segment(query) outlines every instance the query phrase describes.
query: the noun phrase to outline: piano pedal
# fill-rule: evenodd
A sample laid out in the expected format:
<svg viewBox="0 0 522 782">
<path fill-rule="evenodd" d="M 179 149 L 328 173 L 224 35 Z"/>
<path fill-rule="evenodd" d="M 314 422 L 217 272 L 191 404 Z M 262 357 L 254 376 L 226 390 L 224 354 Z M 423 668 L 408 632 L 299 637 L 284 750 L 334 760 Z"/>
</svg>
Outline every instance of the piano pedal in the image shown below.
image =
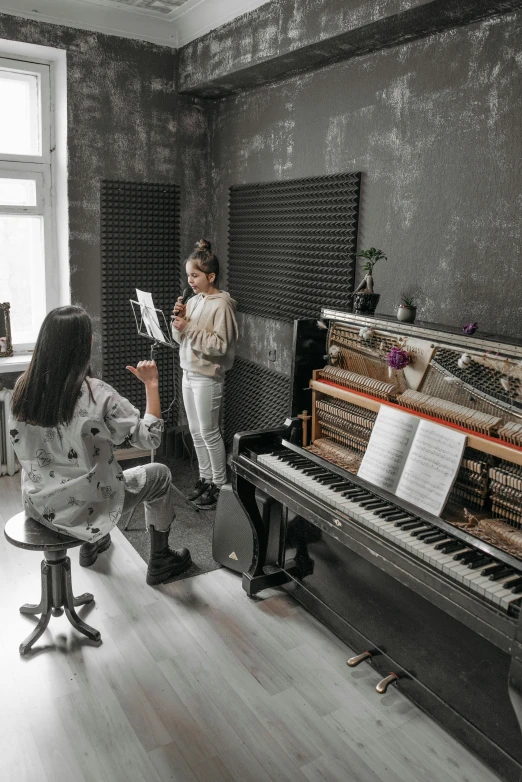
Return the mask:
<svg viewBox="0 0 522 782">
<path fill-rule="evenodd" d="M 370 660 L 373 656 L 372 652 L 368 651 L 364 651 L 364 652 L 356 656 L 352 657 L 347 660 L 347 665 L 350 667 L 356 667 L 365 660 Z"/>
<path fill-rule="evenodd" d="M 390 674 L 379 682 L 376 686 L 377 693 L 381 694 L 385 694 L 390 684 L 395 683 L 399 678 L 397 674 L 390 672 Z"/>
</svg>

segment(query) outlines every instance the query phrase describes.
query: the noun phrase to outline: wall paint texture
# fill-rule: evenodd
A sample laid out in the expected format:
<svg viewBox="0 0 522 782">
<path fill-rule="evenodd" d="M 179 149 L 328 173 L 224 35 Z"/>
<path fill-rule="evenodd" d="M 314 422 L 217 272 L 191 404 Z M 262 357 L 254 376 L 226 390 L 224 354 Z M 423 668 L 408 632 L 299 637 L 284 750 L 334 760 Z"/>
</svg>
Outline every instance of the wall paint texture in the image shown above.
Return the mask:
<svg viewBox="0 0 522 782">
<path fill-rule="evenodd" d="M 137 41 L 27 20 L 0 14 L 0 52 L 2 38 L 67 49 L 68 129 L 68 176 L 71 284 L 72 301 L 86 308 L 95 321 L 96 335 L 93 362 L 96 369 L 101 369 L 100 314 L 101 310 L 100 237 L 100 181 L 105 178 L 144 182 L 173 182 L 181 187 L 181 253 L 204 231 L 207 212 L 206 176 L 209 165 L 208 105 L 196 99 L 177 95 L 177 53 L 171 49 Z M 129 356 L 121 360 L 136 361 L 144 356 Z M 173 302 L 179 291 L 172 291 Z"/>
<path fill-rule="evenodd" d="M 419 319 L 457 326 L 470 320 L 478 320 L 481 329 L 522 337 L 522 282 L 520 252 L 521 237 L 522 175 L 520 159 L 522 102 L 522 12 L 515 12 L 466 27 L 461 27 L 218 100 L 213 120 L 211 225 L 219 253 L 225 257 L 227 242 L 227 202 L 229 185 L 362 170 L 359 247 L 375 246 L 383 249 L 389 257 L 375 267 L 376 290 L 381 293 L 380 312 L 393 315 L 404 292 L 417 297 Z M 246 355 L 254 346 L 245 343 L 239 350 Z M 362 264 L 358 264 L 357 280 L 362 278 Z"/>
</svg>

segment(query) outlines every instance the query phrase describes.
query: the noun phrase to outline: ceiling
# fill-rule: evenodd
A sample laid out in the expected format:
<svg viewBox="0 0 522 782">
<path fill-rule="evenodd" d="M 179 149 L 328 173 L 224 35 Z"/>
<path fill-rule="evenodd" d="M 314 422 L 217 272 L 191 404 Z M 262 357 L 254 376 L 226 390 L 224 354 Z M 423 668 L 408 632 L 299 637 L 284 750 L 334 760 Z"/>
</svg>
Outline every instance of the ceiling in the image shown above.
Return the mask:
<svg viewBox="0 0 522 782">
<path fill-rule="evenodd" d="M 180 47 L 235 18 L 264 4 L 270 0 L 0 0 L 0 12 L 31 19 L 147 41 L 176 48 Z"/>
</svg>

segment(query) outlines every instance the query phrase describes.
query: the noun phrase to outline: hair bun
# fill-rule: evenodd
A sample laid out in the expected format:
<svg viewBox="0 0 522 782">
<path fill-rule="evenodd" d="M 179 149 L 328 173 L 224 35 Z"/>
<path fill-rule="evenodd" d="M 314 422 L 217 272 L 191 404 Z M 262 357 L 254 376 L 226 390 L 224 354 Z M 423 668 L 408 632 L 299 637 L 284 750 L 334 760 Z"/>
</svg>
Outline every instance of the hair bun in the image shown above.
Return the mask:
<svg viewBox="0 0 522 782">
<path fill-rule="evenodd" d="M 200 251 L 204 251 L 205 250 L 209 252 L 211 251 L 211 244 L 208 240 L 204 239 L 200 239 L 196 244 L 196 249 Z"/>
</svg>

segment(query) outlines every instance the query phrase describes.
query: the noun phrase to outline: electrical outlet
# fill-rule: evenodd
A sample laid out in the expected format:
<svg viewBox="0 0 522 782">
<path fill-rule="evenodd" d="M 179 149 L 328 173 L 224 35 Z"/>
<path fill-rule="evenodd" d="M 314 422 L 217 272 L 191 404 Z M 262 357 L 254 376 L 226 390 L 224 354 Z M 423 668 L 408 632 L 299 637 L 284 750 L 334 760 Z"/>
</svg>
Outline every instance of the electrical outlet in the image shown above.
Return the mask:
<svg viewBox="0 0 522 782">
<path fill-rule="evenodd" d="M 268 353 L 268 357 L 270 361 L 276 361 L 277 353 L 276 349 L 270 349 Z"/>
</svg>

